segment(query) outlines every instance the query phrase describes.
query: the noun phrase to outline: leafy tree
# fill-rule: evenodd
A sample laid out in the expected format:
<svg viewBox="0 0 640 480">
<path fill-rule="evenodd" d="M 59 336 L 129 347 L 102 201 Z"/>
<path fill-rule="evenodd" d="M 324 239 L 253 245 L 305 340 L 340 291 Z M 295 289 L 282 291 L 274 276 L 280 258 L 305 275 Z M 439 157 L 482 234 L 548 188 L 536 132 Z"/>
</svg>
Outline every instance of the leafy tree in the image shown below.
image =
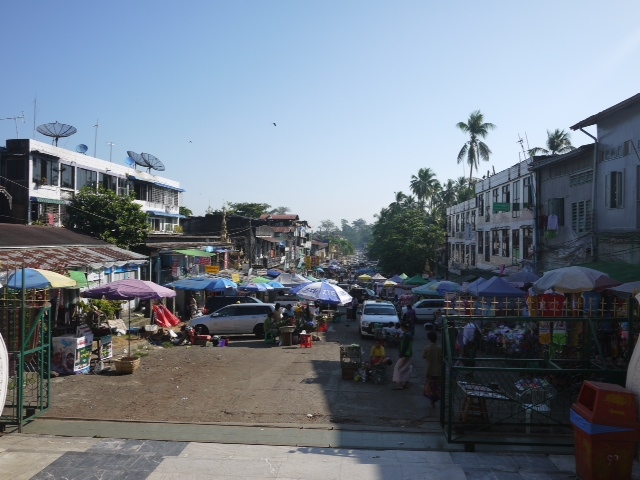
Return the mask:
<svg viewBox="0 0 640 480">
<path fill-rule="evenodd" d="M 272 215 L 284 215 L 291 211 L 290 208 L 281 206 L 270 210 L 268 213 Z"/>
<path fill-rule="evenodd" d="M 378 260 L 378 264 L 384 272 L 397 272 L 402 271 L 410 275 L 417 273 L 423 273 L 436 260 L 439 249 L 443 248 L 446 237 L 443 230 L 431 220 L 429 213 L 423 209 L 396 203 L 380 211 L 377 217 L 377 221 L 372 228 L 372 240 L 368 246 L 368 253 L 370 257 Z"/>
<path fill-rule="evenodd" d="M 371 225 L 368 225 L 366 221 L 362 219 L 355 220 L 349 224 L 348 220 L 343 219 L 341 221 L 341 228 L 340 232 L 342 237 L 346 239 L 357 248 L 364 248 L 371 239 Z"/>
<path fill-rule="evenodd" d="M 182 207 L 179 207 L 179 214 L 186 216 L 184 217 L 189 217 L 193 216 L 193 214 L 192 210 L 184 206 L 180 206 Z"/>
<path fill-rule="evenodd" d="M 102 189 L 97 192 L 85 187 L 75 195 L 67 208 L 67 217 L 64 225 L 70 229 L 111 243 L 125 249 L 145 243 L 150 227 L 147 214 L 141 210 L 141 206 L 134 202 L 135 198 L 133 193 L 128 196 L 119 196 L 114 191 Z"/>
<path fill-rule="evenodd" d="M 227 213 L 231 215 L 236 215 L 243 216 L 251 218 L 258 218 L 262 215 L 268 213 L 271 206 L 265 203 L 235 203 L 227 202 L 226 207 Z"/>
<path fill-rule="evenodd" d="M 478 110 L 471 113 L 467 122 L 468 123 L 460 122 L 456 125 L 462 132 L 469 135 L 469 140 L 464 144 L 459 153 L 457 159 L 458 164 L 465 160 L 470 168 L 469 180 L 471 183 L 473 170 L 474 166 L 478 170 L 480 159 L 488 161 L 492 152 L 486 144 L 481 139 L 485 139 L 489 131 L 495 128 L 495 124 L 484 122 L 483 114 Z"/>
<path fill-rule="evenodd" d="M 548 130 L 547 131 L 546 149 L 541 147 L 536 147 L 529 150 L 529 154 L 530 156 L 542 154 L 553 155 L 563 154 L 575 149 L 572 145 L 569 133 L 559 129 L 555 129 L 553 132 Z"/>
<path fill-rule="evenodd" d="M 429 168 L 420 168 L 417 175 L 412 175 L 411 177 L 410 188 L 412 192 L 423 207 L 424 209 L 426 202 L 432 198 L 438 189 L 439 183 L 434 172 Z"/>
</svg>

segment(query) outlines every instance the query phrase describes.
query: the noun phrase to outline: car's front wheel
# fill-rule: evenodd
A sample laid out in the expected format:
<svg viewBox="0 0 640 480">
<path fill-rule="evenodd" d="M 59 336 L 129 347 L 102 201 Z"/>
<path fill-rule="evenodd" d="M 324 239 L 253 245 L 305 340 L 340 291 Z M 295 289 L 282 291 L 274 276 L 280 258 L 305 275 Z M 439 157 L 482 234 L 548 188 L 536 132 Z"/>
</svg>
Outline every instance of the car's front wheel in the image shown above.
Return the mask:
<svg viewBox="0 0 640 480">
<path fill-rule="evenodd" d="M 196 334 L 201 335 L 207 335 L 210 333 L 209 332 L 208 328 L 204 325 L 200 325 L 202 324 L 198 325 L 195 325 L 194 328 Z"/>
</svg>

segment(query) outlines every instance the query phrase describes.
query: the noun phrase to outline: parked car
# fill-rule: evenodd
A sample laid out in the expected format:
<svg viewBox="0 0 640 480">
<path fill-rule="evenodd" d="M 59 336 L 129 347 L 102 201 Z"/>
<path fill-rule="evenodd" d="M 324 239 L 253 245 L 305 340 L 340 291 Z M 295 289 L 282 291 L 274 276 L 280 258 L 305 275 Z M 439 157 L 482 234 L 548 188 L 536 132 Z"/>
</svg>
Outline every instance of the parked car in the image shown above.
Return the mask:
<svg viewBox="0 0 640 480">
<path fill-rule="evenodd" d="M 434 298 L 432 299 L 422 299 L 412 305 L 416 315 L 416 320 L 426 324 L 433 323 L 436 311 L 440 310 L 440 312 L 444 314 L 445 301 L 441 298 Z M 402 318 L 408 307 L 403 307 L 401 311 L 401 318 Z M 435 325 L 436 328 L 439 328 L 443 325 Z"/>
<path fill-rule="evenodd" d="M 365 300 L 362 307 L 362 312 L 360 316 L 360 329 L 361 337 L 373 336 L 375 324 L 380 324 L 383 326 L 389 326 L 390 323 L 398 327 L 400 322 L 398 316 L 396 308 L 392 302 L 379 300 Z"/>
<path fill-rule="evenodd" d="M 197 333 L 203 335 L 216 334 L 226 335 L 249 334 L 253 334 L 258 338 L 264 338 L 264 321 L 269 313 L 274 312 L 275 308 L 274 304 L 261 303 L 245 303 L 228 305 L 208 315 L 205 315 L 191 319 L 188 324 L 193 326 Z"/>
<path fill-rule="evenodd" d="M 204 307 L 202 313 L 205 315 L 212 313 L 218 310 L 227 305 L 241 303 L 241 304 L 248 303 L 263 303 L 262 301 L 256 298 L 248 296 L 212 296 L 206 298 Z"/>
</svg>

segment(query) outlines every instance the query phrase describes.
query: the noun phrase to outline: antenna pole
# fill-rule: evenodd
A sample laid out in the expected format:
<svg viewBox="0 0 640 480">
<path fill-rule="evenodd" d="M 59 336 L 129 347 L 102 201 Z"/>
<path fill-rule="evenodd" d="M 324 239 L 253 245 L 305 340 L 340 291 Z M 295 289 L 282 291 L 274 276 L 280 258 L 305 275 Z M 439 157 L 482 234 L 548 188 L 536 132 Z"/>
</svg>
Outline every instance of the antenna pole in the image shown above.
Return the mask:
<svg viewBox="0 0 640 480">
<path fill-rule="evenodd" d="M 36 124 L 37 104 L 37 94 L 34 98 L 34 105 L 33 130 L 32 139 L 36 140 L 35 139 L 36 128 Z"/>
<path fill-rule="evenodd" d="M 112 149 L 115 144 L 116 143 L 111 142 L 107 142 L 107 146 L 108 144 L 110 147 L 110 155 L 109 160 L 111 163 L 112 159 Z"/>
<path fill-rule="evenodd" d="M 97 141 L 99 122 L 99 118 L 98 120 L 97 118 L 96 123 L 94 126 L 95 130 L 94 147 L 94 158 L 97 158 Z"/>
<path fill-rule="evenodd" d="M 17 116 L 11 117 L 0 118 L 0 120 L 14 120 L 16 132 L 16 138 L 20 137 L 19 136 L 18 128 L 17 124 L 17 120 L 19 119 L 23 119 L 23 122 L 25 122 L 25 118 L 24 113 L 23 111 L 21 116 Z"/>
</svg>

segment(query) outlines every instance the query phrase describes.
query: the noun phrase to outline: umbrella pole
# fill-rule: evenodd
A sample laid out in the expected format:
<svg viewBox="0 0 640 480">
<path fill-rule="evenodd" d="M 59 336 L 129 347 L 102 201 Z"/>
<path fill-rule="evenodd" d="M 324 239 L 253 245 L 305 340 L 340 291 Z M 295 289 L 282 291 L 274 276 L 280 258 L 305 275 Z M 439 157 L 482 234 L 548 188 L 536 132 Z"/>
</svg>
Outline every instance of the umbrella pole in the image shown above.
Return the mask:
<svg viewBox="0 0 640 480">
<path fill-rule="evenodd" d="M 128 301 L 128 351 L 128 355 L 126 355 L 130 357 L 132 356 L 131 347 L 131 308 L 130 301 Z"/>
</svg>

